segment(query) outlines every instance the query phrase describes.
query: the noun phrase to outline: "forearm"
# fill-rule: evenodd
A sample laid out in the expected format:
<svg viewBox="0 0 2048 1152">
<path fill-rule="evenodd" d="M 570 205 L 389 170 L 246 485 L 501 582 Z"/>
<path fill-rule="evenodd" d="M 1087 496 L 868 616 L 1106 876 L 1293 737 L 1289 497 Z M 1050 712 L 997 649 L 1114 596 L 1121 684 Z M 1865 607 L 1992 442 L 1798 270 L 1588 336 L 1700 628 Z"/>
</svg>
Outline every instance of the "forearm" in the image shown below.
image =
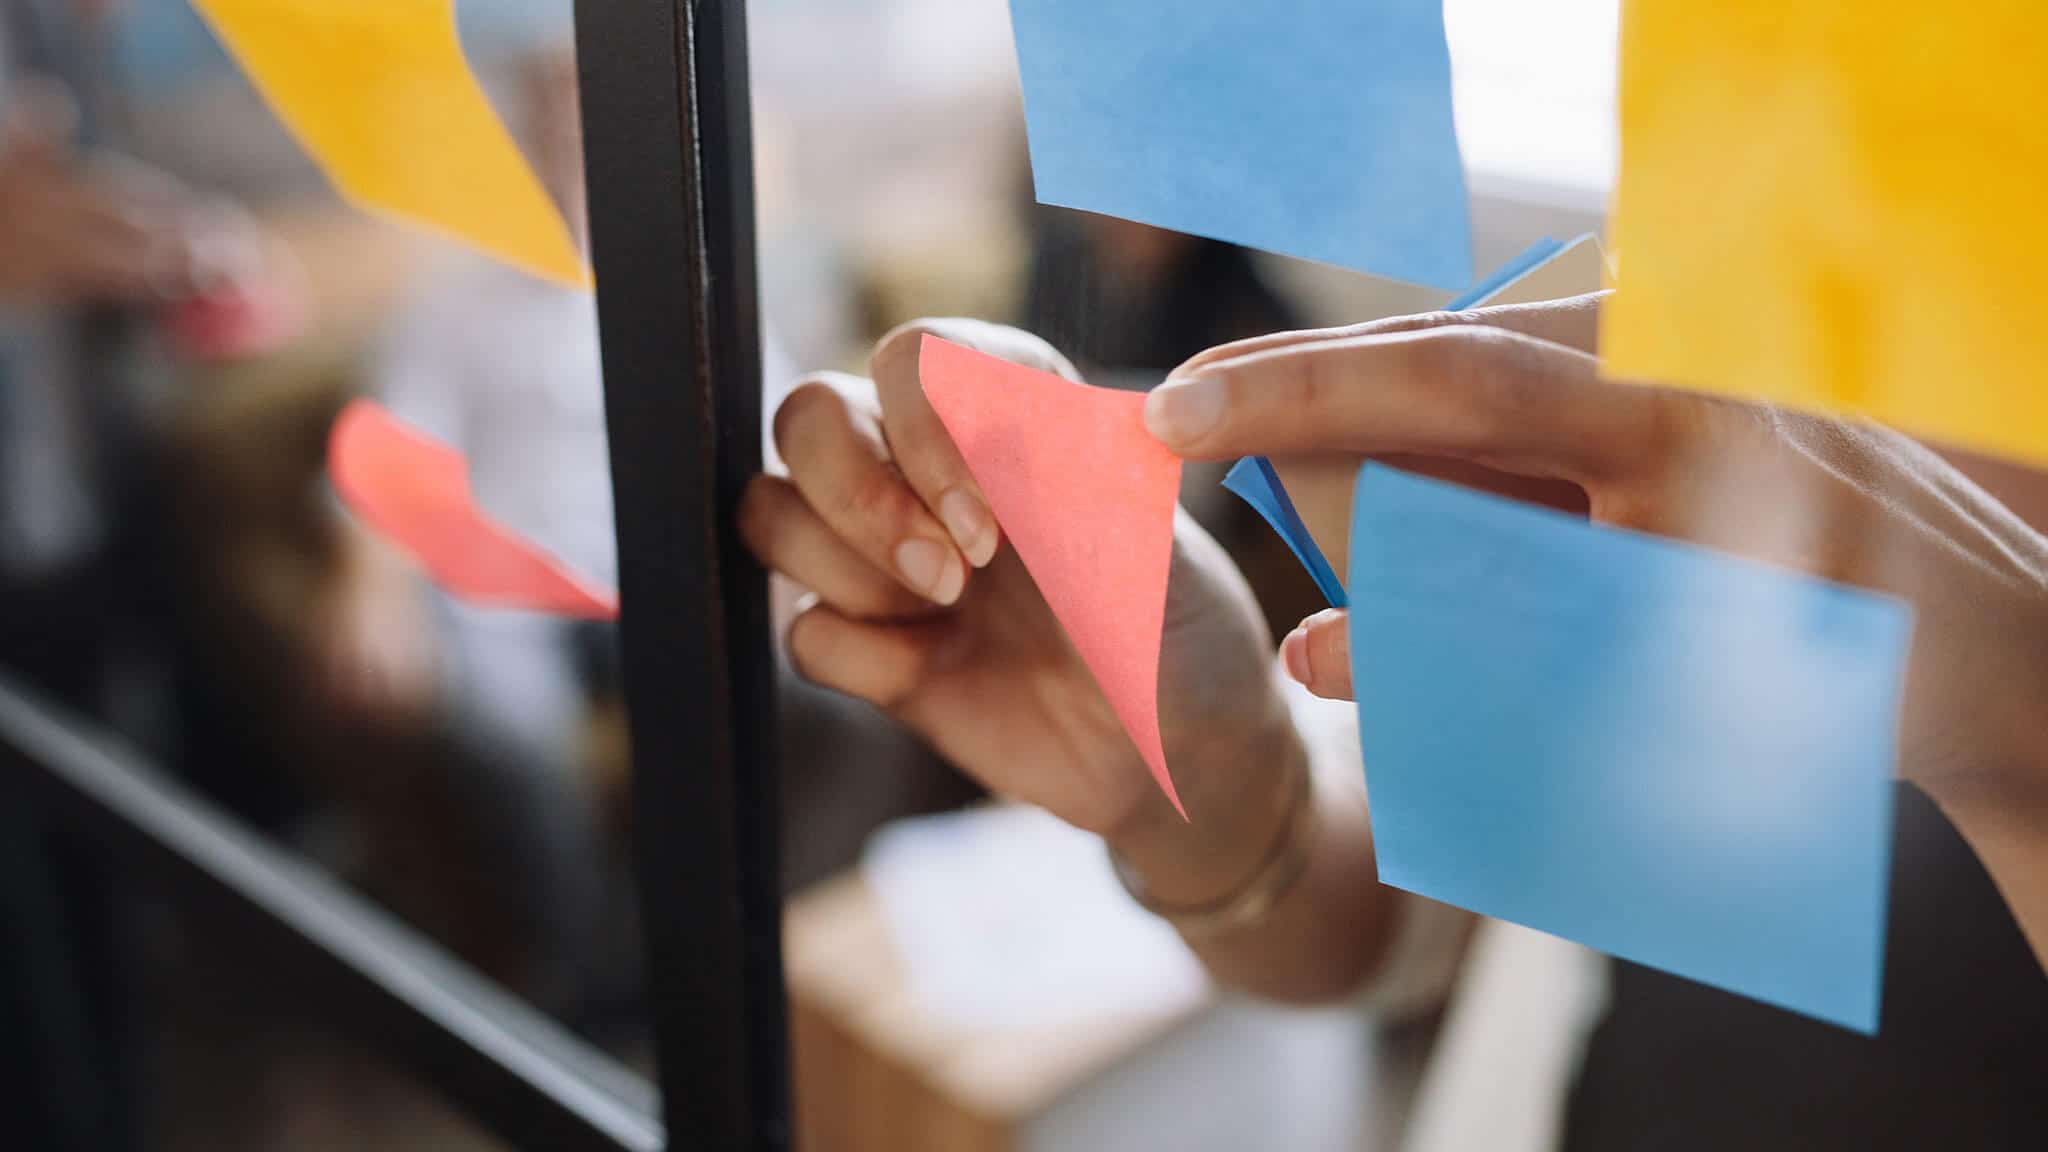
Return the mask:
<svg viewBox="0 0 2048 1152">
<path fill-rule="evenodd" d="M 341 585 L 374 589 L 380 594 L 415 594 L 423 581 L 418 567 L 408 556 L 357 521 L 355 517 L 337 505 L 334 527 L 334 578 Z"/>
<path fill-rule="evenodd" d="M 2011 690 L 2021 699 L 2011 737 L 1998 743 L 2009 750 L 1995 756 L 1995 761 L 1954 777 L 1927 781 L 1924 786 L 1971 846 L 1995 882 L 2044 968 L 2048 968 L 2048 656 L 2048 608 L 2026 618 L 1999 619 L 1995 635 L 1984 638 L 1986 652 L 1997 642 L 2011 643 L 2013 633 L 2033 632 L 2038 639 L 2013 646 L 2033 659 L 2013 672 Z M 2048 533 L 2048 473 L 1997 459 L 1948 450 L 1940 454 L 2036 534 Z"/>
<path fill-rule="evenodd" d="M 1951 449 L 1943 449 L 1938 453 L 1966 477 L 1992 496 L 2036 532 L 2048 533 L 2048 471 L 2028 467 L 1997 458 L 1973 454 Z"/>
</svg>

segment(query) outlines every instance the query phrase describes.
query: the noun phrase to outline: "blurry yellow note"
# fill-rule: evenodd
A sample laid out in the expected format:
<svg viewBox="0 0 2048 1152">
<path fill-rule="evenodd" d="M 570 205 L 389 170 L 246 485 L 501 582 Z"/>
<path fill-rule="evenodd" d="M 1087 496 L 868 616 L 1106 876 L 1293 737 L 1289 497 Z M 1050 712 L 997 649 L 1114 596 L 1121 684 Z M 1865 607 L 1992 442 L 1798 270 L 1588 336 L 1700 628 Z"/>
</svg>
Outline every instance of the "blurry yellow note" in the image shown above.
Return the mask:
<svg viewBox="0 0 2048 1152">
<path fill-rule="evenodd" d="M 1622 167 L 1612 234 L 1619 286 L 1602 319 L 1607 371 L 1797 407 L 1869 417 L 1934 440 L 2048 464 L 2048 2 L 2032 0 L 1789 3 L 1783 0 L 1626 0 L 1622 36 Z"/>
<path fill-rule="evenodd" d="M 192 0 L 272 109 L 344 194 L 360 205 L 438 229 L 512 265 L 553 281 L 584 287 L 589 282 L 585 266 L 564 220 L 495 113 L 467 65 L 459 41 L 452 0 Z"/>
</svg>

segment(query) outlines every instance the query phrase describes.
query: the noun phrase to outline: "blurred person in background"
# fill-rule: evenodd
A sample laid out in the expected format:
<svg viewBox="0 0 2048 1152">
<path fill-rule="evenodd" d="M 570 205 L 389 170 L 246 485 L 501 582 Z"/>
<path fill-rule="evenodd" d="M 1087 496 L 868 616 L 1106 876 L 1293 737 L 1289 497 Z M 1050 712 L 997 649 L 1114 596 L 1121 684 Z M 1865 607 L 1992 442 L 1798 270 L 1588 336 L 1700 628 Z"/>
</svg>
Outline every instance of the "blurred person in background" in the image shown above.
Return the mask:
<svg viewBox="0 0 2048 1152">
<path fill-rule="evenodd" d="M 240 215 L 106 149 L 105 85 L 93 69 L 107 5 L 59 0 L 7 0 L 0 7 L 0 664 L 14 681 L 68 711 L 118 731 L 168 760 L 177 758 L 177 720 L 167 713 L 164 600 L 151 426 L 162 364 L 151 341 L 154 321 L 170 322 L 192 303 L 220 289 L 251 240 Z M 131 919 L 98 853 L 64 829 L 46 825 L 13 779 L 0 786 L 0 1092 L 11 1127 L 37 1149 L 121 1148 L 136 1142 Z"/>
<path fill-rule="evenodd" d="M 1395 454 L 1406 466 L 1512 497 L 1803 569 L 1912 599 L 1918 618 L 1904 721 L 1882 1034 L 1868 1038 L 1630 964 L 1613 962 L 1609 999 L 1527 1029 L 1511 1011 L 1481 1023 L 1478 1064 L 1430 1071 L 1467 1123 L 1454 1147 L 1685 1148 L 2039 1148 L 2048 1145 L 2048 980 L 2048 728 L 2048 539 L 1943 458 L 1895 433 L 1599 378 L 1593 353 L 1601 295 L 1550 304 L 1402 318 L 1335 332 L 1284 334 L 1203 353 L 1149 397 L 1147 426 L 1183 458 Z M 1362 1001 L 1395 1013 L 1441 1003 L 1459 968 L 1475 918 L 1377 883 L 1353 708 L 1313 700 L 1351 694 L 1342 616 L 1315 616 L 1287 637 L 1277 663 L 1251 589 L 1216 545 L 1184 515 L 1178 523 L 1160 672 L 1161 732 L 1191 823 L 1169 807 L 997 525 L 917 383 L 922 332 L 1078 379 L 1065 357 L 1027 333 L 971 321 L 931 321 L 894 332 L 875 348 L 871 381 L 814 378 L 783 401 L 775 426 L 789 475 L 758 477 L 741 505 L 741 528 L 762 562 L 817 594 L 786 634 L 791 661 L 810 679 L 883 707 L 977 780 L 1104 837 L 1133 896 L 1175 926 L 1220 984 L 1286 1003 Z M 1497 990 L 1464 988 L 1459 996 L 1502 1006 Z M 1556 988 L 1508 989 L 1541 1000 Z"/>
<path fill-rule="evenodd" d="M 620 850 L 604 817 L 623 802 L 616 765 L 600 765 L 592 721 L 617 706 L 616 627 L 462 604 L 428 586 L 412 561 L 348 522 L 341 582 L 323 611 L 324 677 L 337 707 L 362 718 L 423 720 L 444 735 L 464 808 L 480 823 L 487 869 L 520 954 L 514 983 L 543 1006 L 608 1040 L 634 1033 L 637 947 L 622 929 L 632 919 Z M 467 251 L 444 249 L 397 312 L 371 365 L 371 393 L 402 420 L 464 452 L 478 499 L 497 519 L 596 583 L 616 586 L 617 573 L 595 300 L 588 292 L 548 284 Z M 792 680 L 783 695 L 788 833 L 784 836 L 785 884 L 797 887 L 847 864 L 870 828 L 889 817 L 959 801 L 971 792 L 920 748 L 858 704 Z M 488 41 L 511 58 L 522 134 L 539 172 L 581 240 L 586 232 L 575 60 L 563 5 L 559 21 L 538 20 L 515 37 L 502 28 Z M 772 400 L 794 377 L 772 334 L 764 342 L 764 375 Z"/>
<path fill-rule="evenodd" d="M 518 989 L 574 1025 L 588 1027 L 601 999 L 620 997 L 628 982 L 602 970 L 636 951 L 605 921 L 623 903 L 605 873 L 614 853 L 602 834 L 590 736 L 593 688 L 611 680 L 611 626 L 464 604 L 431 589 L 410 560 L 347 520 L 341 582 L 323 612 L 323 674 L 335 704 L 353 716 L 426 722 L 445 736 L 459 802 L 477 822 L 497 916 L 508 923 Z M 492 515 L 600 585 L 617 583 L 594 296 L 590 292 L 548 283 L 464 249 L 438 247 L 369 360 L 370 392 L 398 418 L 465 453 L 479 499 Z M 564 10 L 510 49 L 521 132 L 537 170 L 580 240 L 585 230 L 575 66 Z"/>
</svg>

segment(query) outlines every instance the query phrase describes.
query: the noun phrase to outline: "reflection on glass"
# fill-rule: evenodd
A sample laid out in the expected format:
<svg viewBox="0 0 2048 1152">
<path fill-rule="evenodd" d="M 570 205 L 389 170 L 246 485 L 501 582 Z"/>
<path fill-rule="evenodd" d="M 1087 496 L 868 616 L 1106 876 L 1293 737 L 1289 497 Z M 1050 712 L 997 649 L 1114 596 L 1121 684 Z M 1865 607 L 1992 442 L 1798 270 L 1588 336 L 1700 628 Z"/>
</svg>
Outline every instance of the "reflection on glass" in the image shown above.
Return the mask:
<svg viewBox="0 0 2048 1152">
<path fill-rule="evenodd" d="M 1222 467 L 1188 466 L 1181 501 L 1221 550 L 1188 533 L 1172 617 L 1159 715 L 1172 747 L 1239 749 L 1235 793 L 1190 787 L 1189 893 L 1152 889 L 1140 861 L 1113 870 L 1094 831 L 1129 829 L 1058 790 L 1144 776 L 995 530 L 933 493 L 931 531 L 974 539 L 968 601 L 948 615 L 912 596 L 916 568 L 891 546 L 835 548 L 818 440 L 774 414 L 805 378 L 841 393 L 841 458 L 905 484 L 918 429 L 843 418 L 881 392 L 918 397 L 913 365 L 870 356 L 884 334 L 923 315 L 969 316 L 1033 331 L 1092 383 L 1143 391 L 1203 349 L 1250 336 L 1427 311 L 1442 297 L 1171 232 L 1033 205 L 1007 7 L 996 0 L 755 0 L 750 9 L 767 455 L 806 553 L 774 555 L 777 647 L 813 592 L 880 625 L 961 641 L 915 668 L 953 695 L 878 688 L 862 662 L 780 661 L 782 852 L 796 1127 L 818 1148 L 1227 1148 L 1748 1146 L 1759 1114 L 1878 1135 L 2033 1114 L 2041 1046 L 2012 1042 L 1992 1073 L 1975 1055 L 2044 1016 L 2038 965 L 1971 847 L 1921 790 L 1896 787 L 1884 1012 L 1875 1043 L 1377 884 L 1352 703 L 1276 686 L 1282 668 L 1308 658 L 1318 593 L 1281 540 L 1218 486 Z M 633 812 L 615 625 L 461 602 L 333 498 L 322 465 L 335 414 L 364 398 L 460 452 L 481 509 L 594 584 L 617 584 L 594 298 L 342 203 L 180 0 L 0 0 L 0 664 L 11 681 L 119 736 L 239 819 L 334 873 L 569 1028 L 646 1070 L 653 1061 L 630 845 L 680 826 L 678 813 Z M 25 1148 L 487 1147 L 266 981 L 265 958 L 207 917 L 164 905 L 78 831 L 49 821 L 0 773 L 0 1102 Z M 2040 538 L 1931 456 L 1879 432 L 1720 416 L 1638 426 L 1728 434 L 1683 457 L 1695 486 L 1615 492 L 1440 460 L 1415 469 L 1603 519 L 1651 509 L 1638 527 L 1923 598 L 1938 675 L 1909 674 L 1903 773 L 1929 794 L 1953 783 L 1925 763 L 2022 746 L 2039 710 L 2010 687 L 2040 680 Z M 1612 159 L 1612 0 L 1559 5 L 1557 28 L 1502 0 L 1462 0 L 1448 12 L 1480 264 L 1493 266 L 1537 237 L 1597 232 Z M 488 95 L 581 245 L 587 230 L 569 0 L 459 0 L 460 37 Z M 1153 914 L 1242 880 L 1277 891 L 1309 874 L 1323 902 L 1281 966 L 1239 965 Z M 1666 697 L 1784 704 L 1720 648 L 1717 615 L 1767 618 L 1759 605 L 1680 586 L 1649 618 L 1683 622 L 1706 656 L 1659 680 Z M 1796 825 L 1759 825 L 1745 801 L 1780 780 L 1760 756 L 1681 797 L 1728 828 L 1799 841 Z M 1281 464 L 1307 519 L 1349 506 L 1350 458 Z M 1493 624 L 1528 629 L 1520 546 L 1492 556 Z M 1966 469 L 2041 524 L 2039 477 L 1967 460 Z M 1529 696 L 1509 728 L 1459 733 L 1511 751 L 1560 712 Z M 1588 322 L 1546 331 L 1547 349 L 1594 382 Z M 1622 683 L 1571 700 L 1583 753 Z M 1425 665 L 1399 651 L 1375 672 L 1417 692 Z M 1321 1005 L 1301 1012 L 1226 997 L 1226 983 Z M 1552 630 L 1558 660 L 1583 656 L 1592 624 Z M 1323 767 L 1319 788 L 1278 788 L 1309 758 Z M 828 553 L 860 576 L 835 586 L 813 561 Z M 1382 420 L 1430 411 L 1438 380 Z M 1616 596 L 1578 607 L 1614 626 Z M 1314 866 L 1288 836 L 1314 827 Z"/>
<path fill-rule="evenodd" d="M 339 508 L 321 474 L 329 424 L 349 398 L 371 396 L 467 452 L 490 514 L 601 579 L 615 578 L 593 299 L 343 204 L 181 0 L 7 0 L 0 17 L 0 661 L 13 681 L 123 739 L 232 814 L 334 871 L 579 1033 L 628 1056 L 647 1050 L 625 833 L 626 751 L 611 628 L 457 605 Z M 261 994 L 251 946 L 184 908 L 167 908 L 93 843 L 17 801 L 11 783 L 0 809 L 0 1080 L 21 1147 L 490 1147 L 435 1120 L 415 1092 L 385 1089 L 377 1058 L 326 1038 L 288 996 Z M 461 36 L 484 89 L 581 241 L 582 189 L 570 3 L 462 2 Z"/>
</svg>

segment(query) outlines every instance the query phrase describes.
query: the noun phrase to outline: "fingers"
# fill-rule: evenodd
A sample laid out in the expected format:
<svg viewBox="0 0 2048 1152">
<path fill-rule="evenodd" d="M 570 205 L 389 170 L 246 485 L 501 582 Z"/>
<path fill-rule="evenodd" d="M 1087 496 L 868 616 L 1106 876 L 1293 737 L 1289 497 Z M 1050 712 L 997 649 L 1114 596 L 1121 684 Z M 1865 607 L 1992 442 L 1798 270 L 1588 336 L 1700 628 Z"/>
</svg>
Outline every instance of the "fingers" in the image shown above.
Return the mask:
<svg viewBox="0 0 2048 1152">
<path fill-rule="evenodd" d="M 855 620 L 822 602 L 801 611 L 791 624 L 786 645 L 795 670 L 810 682 L 866 701 L 888 712 L 904 707 L 923 681 L 937 641 L 931 626 L 878 623 Z"/>
<path fill-rule="evenodd" d="M 1464 325 L 1482 325 L 1506 329 L 1591 354 L 1597 347 L 1600 309 L 1607 292 L 1597 292 L 1560 300 L 1458 311 L 1441 311 L 1382 319 L 1343 327 L 1279 333 L 1224 344 L 1198 354 L 1169 373 L 1169 380 L 1195 376 L 1208 366 L 1258 353 L 1359 337 Z"/>
<path fill-rule="evenodd" d="M 176 298 L 194 287 L 195 222 L 202 219 L 177 182 L 145 166 L 109 157 L 96 157 L 73 172 L 63 173 L 57 195 L 62 204 L 50 227 L 63 264 L 60 270 L 67 287 L 74 292 L 117 299 Z"/>
<path fill-rule="evenodd" d="M 1331 699 L 1354 699 L 1347 612 L 1331 608 L 1311 616 L 1286 637 L 1281 648 L 1282 659 L 1289 675 L 1315 695 Z"/>
<path fill-rule="evenodd" d="M 1462 314 L 1472 318 L 1472 322 L 1506 329 L 1592 355 L 1597 353 L 1602 307 L 1610 292 L 1604 290 L 1559 300 L 1484 308 Z"/>
<path fill-rule="evenodd" d="M 228 210 L 199 202 L 180 182 L 156 169 L 122 157 L 103 155 L 91 157 L 80 169 L 80 203 L 90 230 L 132 249 L 138 242 L 144 247 L 139 260 L 140 288 L 159 298 L 174 299 L 195 290 L 197 252 L 207 221 L 230 214 Z M 134 263 L 120 269 L 123 288 L 137 272 Z"/>
<path fill-rule="evenodd" d="M 823 377 L 801 383 L 779 407 L 774 422 L 775 440 L 798 493 L 831 532 L 875 569 L 889 574 L 909 590 L 943 606 L 956 602 L 965 586 L 966 563 L 949 534 L 906 483 L 883 441 L 872 412 L 853 408 Z"/>
<path fill-rule="evenodd" d="M 1219 459 L 1243 455 L 1379 455 L 1404 453 L 1456 458 L 1518 473 L 1588 483 L 1628 467 L 1653 447 L 1655 390 L 1600 379 L 1594 358 L 1569 348 L 1490 326 L 1451 325 L 1280 348 L 1213 363 L 1193 376 L 1164 384 L 1147 397 L 1146 424 L 1167 447 L 1188 458 Z"/>
<path fill-rule="evenodd" d="M 910 591 L 895 578 L 874 566 L 832 529 L 787 479 L 762 475 L 751 481 L 739 507 L 739 526 L 743 538 L 761 564 L 797 582 L 840 611 L 856 618 L 901 618 L 915 615 L 928 607 L 928 602 Z"/>
<path fill-rule="evenodd" d="M 995 522 L 985 499 L 943 425 L 923 395 L 918 366 L 923 338 L 927 333 L 997 357 L 1079 380 L 1073 367 L 1044 341 L 1016 329 L 969 320 L 924 320 L 895 329 L 878 343 L 870 365 L 882 409 L 884 433 L 890 450 L 905 479 L 926 507 L 934 510 L 963 555 L 977 567 L 985 567 L 994 556 L 1000 539 Z"/>
</svg>

